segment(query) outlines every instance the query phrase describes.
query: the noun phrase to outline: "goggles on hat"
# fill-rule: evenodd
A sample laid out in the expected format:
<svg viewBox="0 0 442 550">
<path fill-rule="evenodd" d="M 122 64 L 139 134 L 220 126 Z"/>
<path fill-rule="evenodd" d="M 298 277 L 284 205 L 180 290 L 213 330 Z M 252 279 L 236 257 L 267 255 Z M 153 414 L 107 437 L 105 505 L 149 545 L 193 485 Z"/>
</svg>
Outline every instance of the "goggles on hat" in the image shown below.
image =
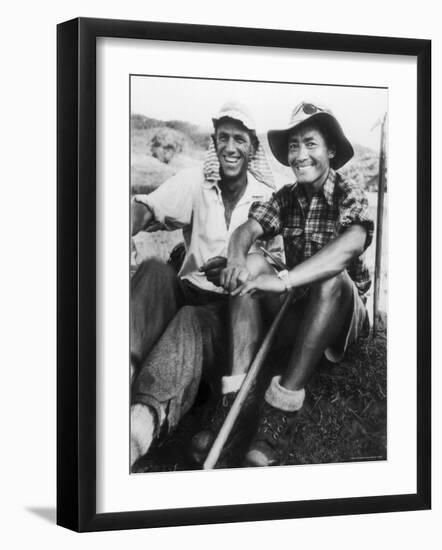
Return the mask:
<svg viewBox="0 0 442 550">
<path fill-rule="evenodd" d="M 302 102 L 302 103 L 298 105 L 295 109 L 292 114 L 292 118 L 296 115 L 302 110 L 305 114 L 310 115 L 312 115 L 318 112 L 323 112 L 326 110 L 322 108 L 311 103 L 306 103 Z"/>
<path fill-rule="evenodd" d="M 330 165 L 333 169 L 337 170 L 352 158 L 354 154 L 353 147 L 346 137 L 340 124 L 329 110 L 307 101 L 303 101 L 295 106 L 293 111 L 292 111 L 288 127 L 280 130 L 268 130 L 268 139 L 271 151 L 279 162 L 288 167 L 287 153 L 288 149 L 288 140 L 291 133 L 302 124 L 315 122 L 319 129 L 326 132 L 336 147 L 336 152 L 334 158 L 330 161 Z"/>
</svg>

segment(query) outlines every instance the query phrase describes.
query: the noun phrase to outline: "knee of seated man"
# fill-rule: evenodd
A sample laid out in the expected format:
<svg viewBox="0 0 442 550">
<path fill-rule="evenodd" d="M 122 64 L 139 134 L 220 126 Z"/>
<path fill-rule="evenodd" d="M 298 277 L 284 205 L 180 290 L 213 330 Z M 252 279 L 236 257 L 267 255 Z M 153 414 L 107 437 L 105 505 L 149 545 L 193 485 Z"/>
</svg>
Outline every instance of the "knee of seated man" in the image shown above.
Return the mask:
<svg viewBox="0 0 442 550">
<path fill-rule="evenodd" d="M 192 338 L 196 333 L 207 334 L 207 331 L 211 332 L 219 330 L 221 317 L 220 312 L 209 307 L 203 306 L 197 306 L 185 305 L 179 309 L 168 329 L 176 334 L 180 334 L 184 337 L 188 337 Z"/>
<path fill-rule="evenodd" d="M 335 276 L 316 283 L 312 285 L 311 290 L 314 296 L 319 298 L 325 300 L 332 298 L 339 298 L 342 294 L 348 277 L 344 271 Z"/>
<path fill-rule="evenodd" d="M 160 291 L 170 284 L 173 284 L 176 278 L 176 274 L 171 266 L 157 259 L 152 258 L 142 262 L 139 266 L 132 279 L 131 284 L 132 290 L 141 285 L 141 288 L 148 287 L 150 292 Z"/>
<path fill-rule="evenodd" d="M 255 277 L 261 274 L 266 273 L 273 273 L 274 271 L 272 267 L 262 255 L 257 253 L 252 253 L 247 256 L 247 269 L 252 277 Z"/>
<path fill-rule="evenodd" d="M 174 276 L 174 272 L 171 266 L 156 258 L 151 258 L 142 262 L 139 266 L 137 270 L 137 274 L 139 273 L 143 275 L 153 276 L 170 277 Z"/>
</svg>

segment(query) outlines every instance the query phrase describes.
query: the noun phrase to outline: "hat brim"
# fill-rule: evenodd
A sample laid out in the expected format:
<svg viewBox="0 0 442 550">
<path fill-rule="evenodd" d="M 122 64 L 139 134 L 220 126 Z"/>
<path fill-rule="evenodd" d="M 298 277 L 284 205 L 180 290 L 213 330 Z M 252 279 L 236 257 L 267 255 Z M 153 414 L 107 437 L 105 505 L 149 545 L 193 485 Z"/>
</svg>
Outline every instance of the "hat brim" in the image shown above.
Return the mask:
<svg viewBox="0 0 442 550">
<path fill-rule="evenodd" d="M 285 166 L 289 166 L 288 159 L 288 139 L 293 130 L 305 126 L 312 124 L 317 125 L 319 129 L 324 128 L 325 133 L 333 140 L 336 148 L 335 156 L 330 161 L 331 168 L 337 170 L 347 163 L 354 156 L 354 149 L 344 133 L 341 126 L 334 116 L 325 112 L 321 112 L 315 114 L 296 124 L 285 129 L 279 130 L 268 130 L 268 139 L 271 151 L 277 160 Z"/>
</svg>

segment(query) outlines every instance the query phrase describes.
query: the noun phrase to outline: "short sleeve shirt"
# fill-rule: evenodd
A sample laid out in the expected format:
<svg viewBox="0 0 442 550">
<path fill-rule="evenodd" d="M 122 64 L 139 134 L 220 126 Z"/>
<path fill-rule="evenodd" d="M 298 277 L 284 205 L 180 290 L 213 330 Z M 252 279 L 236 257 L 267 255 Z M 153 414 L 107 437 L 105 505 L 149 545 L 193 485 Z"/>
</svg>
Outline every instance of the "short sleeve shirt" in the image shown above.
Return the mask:
<svg viewBox="0 0 442 550">
<path fill-rule="evenodd" d="M 230 236 L 237 227 L 247 221 L 249 209 L 254 201 L 267 201 L 273 192 L 272 188 L 260 182 L 248 171 L 247 176 L 247 186 L 243 195 L 233 209 L 229 226 L 226 226 L 224 206 L 220 189 L 217 182 L 205 180 L 202 168 L 190 168 L 179 172 L 161 185 L 158 189 L 147 195 L 137 195 L 135 199 L 146 204 L 153 213 L 156 222 L 160 222 L 163 228 L 170 230 L 182 228 L 186 250 L 185 258 L 178 276 L 188 280 L 200 288 L 214 292 L 225 293 L 224 289 L 213 285 L 199 269 L 208 260 L 215 256 L 227 256 L 227 249 Z M 250 252 L 261 252 L 258 247 L 263 245 L 277 257 L 284 259 L 282 239 L 280 237 L 255 243 Z"/>
<path fill-rule="evenodd" d="M 309 258 L 353 224 L 363 225 L 366 229 L 365 249 L 369 246 L 373 238 L 374 224 L 370 214 L 366 194 L 355 182 L 345 179 L 337 172 L 330 170 L 327 180 L 319 191 L 314 194 L 309 205 L 304 186 L 299 184 L 286 185 L 272 195 L 269 201 L 258 201 L 252 204 L 248 217 L 255 219 L 263 229 L 265 239 L 281 234 L 283 238 L 287 265 L 290 269 Z M 370 274 L 364 260 L 364 254 L 353 260 L 347 269 L 361 296 L 365 294 L 371 285 Z"/>
</svg>

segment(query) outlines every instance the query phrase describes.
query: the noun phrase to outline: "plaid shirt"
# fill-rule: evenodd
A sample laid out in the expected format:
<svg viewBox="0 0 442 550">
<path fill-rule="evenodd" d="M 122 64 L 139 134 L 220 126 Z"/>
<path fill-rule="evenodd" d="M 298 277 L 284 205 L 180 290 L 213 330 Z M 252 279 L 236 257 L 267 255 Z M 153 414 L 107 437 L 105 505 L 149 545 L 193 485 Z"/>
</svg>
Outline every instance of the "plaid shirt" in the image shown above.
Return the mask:
<svg viewBox="0 0 442 550">
<path fill-rule="evenodd" d="M 373 236 L 374 224 L 369 214 L 367 197 L 362 189 L 356 184 L 343 178 L 339 173 L 330 170 L 328 177 L 320 191 L 314 194 L 309 205 L 303 185 L 293 184 L 284 186 L 267 201 L 253 202 L 248 216 L 259 222 L 264 231 L 264 238 L 269 238 L 282 233 L 287 264 L 290 269 L 313 255 L 352 224 L 361 224 L 367 229 L 367 236 L 364 250 L 370 245 Z M 365 295 L 371 284 L 370 275 L 362 255 L 353 260 L 346 270 L 355 283 L 360 295 Z"/>
</svg>

